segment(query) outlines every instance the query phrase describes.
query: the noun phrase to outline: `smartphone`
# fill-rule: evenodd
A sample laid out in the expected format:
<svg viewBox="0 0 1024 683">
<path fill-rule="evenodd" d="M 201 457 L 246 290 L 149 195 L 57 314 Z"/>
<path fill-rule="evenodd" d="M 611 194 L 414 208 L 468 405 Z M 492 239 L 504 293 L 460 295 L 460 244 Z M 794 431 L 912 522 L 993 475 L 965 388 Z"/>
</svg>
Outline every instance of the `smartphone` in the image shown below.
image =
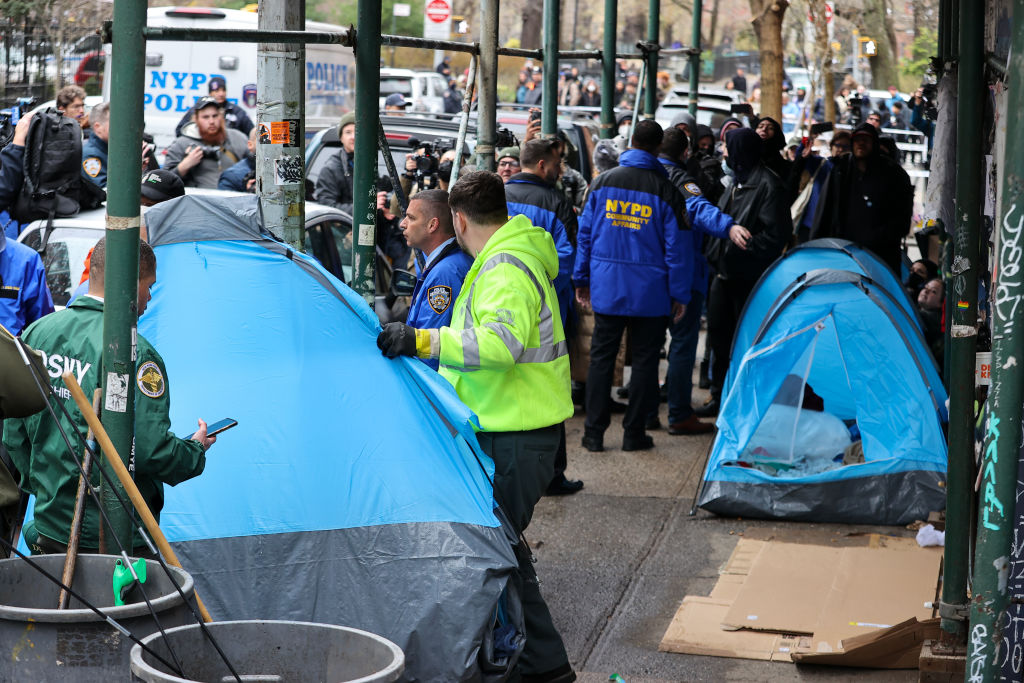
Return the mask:
<svg viewBox="0 0 1024 683">
<path fill-rule="evenodd" d="M 530 111 L 529 118 L 530 122 L 536 121 L 540 121 L 542 117 L 542 111 L 535 109 Z"/>
<path fill-rule="evenodd" d="M 819 135 L 826 132 L 830 132 L 834 130 L 834 126 L 832 122 L 824 122 L 822 123 L 816 123 L 811 125 L 810 130 L 810 135 Z"/>
<path fill-rule="evenodd" d="M 208 424 L 207 431 L 207 436 L 214 436 L 233 427 L 237 426 L 238 421 L 230 418 L 226 418 L 216 422 Z"/>
<path fill-rule="evenodd" d="M 745 114 L 753 118 L 753 109 L 751 105 L 747 103 L 734 103 L 730 105 L 730 113 L 735 114 Z"/>
</svg>

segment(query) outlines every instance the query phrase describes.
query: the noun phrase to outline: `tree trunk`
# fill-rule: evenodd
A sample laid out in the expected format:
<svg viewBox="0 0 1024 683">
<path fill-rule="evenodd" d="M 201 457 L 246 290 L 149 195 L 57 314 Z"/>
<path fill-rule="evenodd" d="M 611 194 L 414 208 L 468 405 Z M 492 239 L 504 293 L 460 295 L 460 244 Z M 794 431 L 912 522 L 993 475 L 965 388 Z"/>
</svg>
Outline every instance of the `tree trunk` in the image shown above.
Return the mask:
<svg viewBox="0 0 1024 683">
<path fill-rule="evenodd" d="M 832 54 L 828 36 L 827 20 L 825 12 L 826 0 L 808 0 L 809 10 L 813 18 L 815 30 L 815 61 L 822 76 L 823 90 L 821 94 L 824 104 L 824 119 L 833 123 L 836 119 L 835 87 L 832 66 Z"/>
<path fill-rule="evenodd" d="M 788 0 L 749 0 L 753 19 L 752 23 L 758 39 L 761 70 L 761 107 L 760 116 L 769 116 L 778 121 L 782 121 L 782 92 L 783 58 L 782 26 L 784 13 L 789 5 Z"/>
<path fill-rule="evenodd" d="M 712 0 L 710 12 L 711 14 L 710 27 L 708 33 L 708 41 L 706 44 L 710 50 L 717 44 L 716 38 L 719 10 L 719 0 Z"/>
<path fill-rule="evenodd" d="M 891 33 L 886 13 L 887 0 L 866 0 L 864 14 L 864 34 L 875 41 L 877 48 L 877 54 L 870 59 L 872 78 L 872 87 L 876 89 L 884 89 L 891 85 L 898 85 L 896 64 L 894 60 L 894 46 L 891 40 Z"/>
<path fill-rule="evenodd" d="M 543 21 L 542 12 L 543 4 L 539 2 L 525 4 L 522 11 L 522 22 L 521 45 L 522 49 L 539 49 L 541 45 L 542 25 Z"/>
</svg>

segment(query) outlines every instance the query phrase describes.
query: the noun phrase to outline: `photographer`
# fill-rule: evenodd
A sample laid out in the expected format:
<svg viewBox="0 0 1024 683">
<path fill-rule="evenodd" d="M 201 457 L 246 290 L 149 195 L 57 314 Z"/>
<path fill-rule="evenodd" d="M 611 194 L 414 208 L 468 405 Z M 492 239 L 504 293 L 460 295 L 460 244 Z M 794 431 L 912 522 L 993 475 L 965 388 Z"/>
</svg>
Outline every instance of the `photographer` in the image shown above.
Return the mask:
<svg viewBox="0 0 1024 683">
<path fill-rule="evenodd" d="M 259 128 L 253 127 L 250 131 L 248 139 L 248 151 L 243 159 L 226 170 L 220 176 L 217 188 L 223 190 L 232 190 L 242 192 L 255 192 L 255 154 Z"/>
<path fill-rule="evenodd" d="M 186 187 L 217 188 L 221 173 L 244 158 L 247 152 L 247 141 L 245 133 L 226 127 L 223 110 L 213 97 L 202 97 L 193 107 L 193 121 L 184 127 L 182 134 L 167 149 L 164 168 L 172 171 L 181 177 Z"/>
</svg>

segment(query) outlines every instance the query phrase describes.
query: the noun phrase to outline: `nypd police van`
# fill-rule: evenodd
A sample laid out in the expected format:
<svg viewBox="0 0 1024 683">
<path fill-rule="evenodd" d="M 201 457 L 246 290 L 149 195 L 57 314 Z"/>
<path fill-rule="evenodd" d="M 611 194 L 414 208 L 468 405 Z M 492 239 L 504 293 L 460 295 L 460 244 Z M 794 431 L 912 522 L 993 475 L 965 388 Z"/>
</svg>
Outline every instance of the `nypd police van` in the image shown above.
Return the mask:
<svg viewBox="0 0 1024 683">
<path fill-rule="evenodd" d="M 153 135 L 160 153 L 174 140 L 175 127 L 197 99 L 209 94 L 209 80 L 217 75 L 226 81 L 228 99 L 243 109 L 256 122 L 257 88 L 257 47 L 256 43 L 147 41 L 145 64 L 144 115 L 146 132 Z M 336 123 L 344 113 L 354 108 L 354 57 L 351 49 L 338 45 L 307 44 L 306 49 L 305 82 L 305 123 L 307 137 Z M 160 7 L 147 10 L 147 25 L 153 27 L 179 27 L 195 29 L 258 29 L 258 17 L 255 12 L 214 8 L 182 7 Z M 305 30 L 317 32 L 341 32 L 343 27 L 307 20 Z M 111 57 L 108 53 L 104 83 L 104 99 L 109 101 Z M 111 47 L 108 43 L 105 47 L 109 54 Z"/>
</svg>

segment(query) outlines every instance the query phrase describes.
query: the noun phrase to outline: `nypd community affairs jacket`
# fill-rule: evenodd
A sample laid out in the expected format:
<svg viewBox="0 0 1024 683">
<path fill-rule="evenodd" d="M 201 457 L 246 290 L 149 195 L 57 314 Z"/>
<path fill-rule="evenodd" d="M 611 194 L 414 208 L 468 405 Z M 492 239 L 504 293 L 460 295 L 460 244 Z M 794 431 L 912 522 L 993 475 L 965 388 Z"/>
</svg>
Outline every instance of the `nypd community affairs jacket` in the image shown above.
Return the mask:
<svg viewBox="0 0 1024 683">
<path fill-rule="evenodd" d="M 589 287 L 592 309 L 600 314 L 641 317 L 670 316 L 673 301 L 683 304 L 689 303 L 694 269 L 694 241 L 689 231 L 684 197 L 668 178 L 667 172 L 654 155 L 638 149 L 629 149 L 620 156 L 620 165 L 598 176 L 591 185 L 589 196 L 579 222 L 579 231 L 573 280 L 577 287 Z"/>
</svg>

